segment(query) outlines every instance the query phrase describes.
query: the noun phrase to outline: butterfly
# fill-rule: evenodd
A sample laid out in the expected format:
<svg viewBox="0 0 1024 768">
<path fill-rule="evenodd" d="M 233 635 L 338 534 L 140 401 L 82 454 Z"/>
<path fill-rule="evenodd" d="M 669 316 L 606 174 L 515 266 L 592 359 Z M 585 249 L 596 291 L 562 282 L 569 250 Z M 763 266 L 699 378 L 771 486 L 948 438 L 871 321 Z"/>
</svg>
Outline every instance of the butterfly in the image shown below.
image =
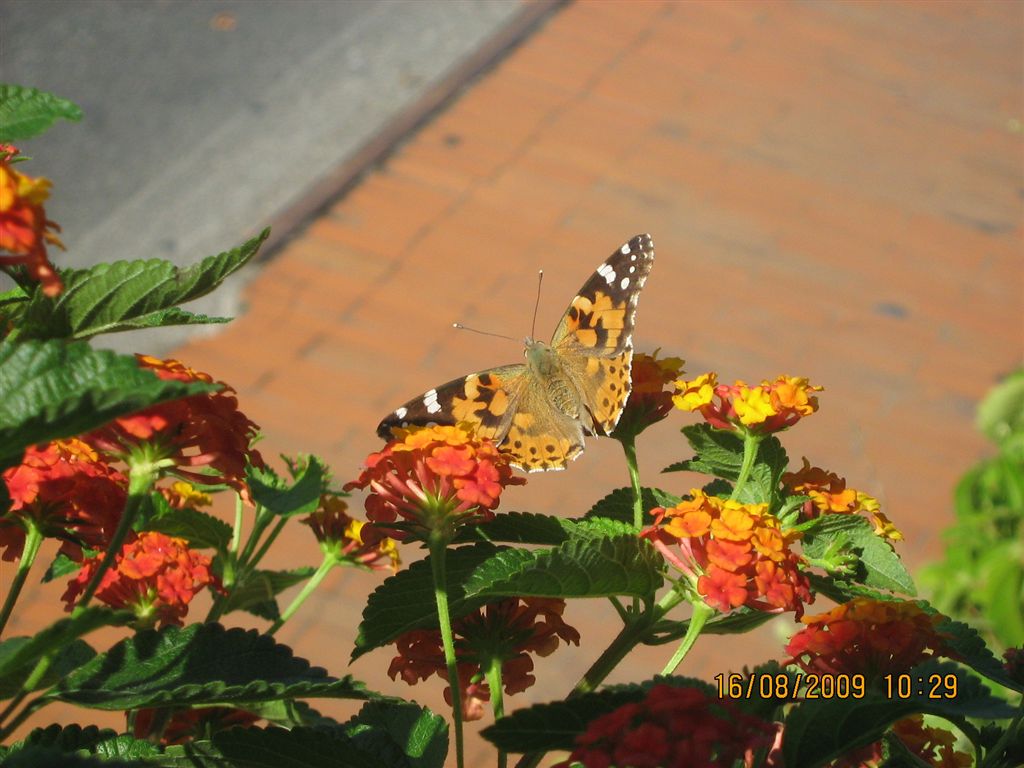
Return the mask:
<svg viewBox="0 0 1024 768">
<path fill-rule="evenodd" d="M 632 337 L 639 295 L 653 266 L 654 250 L 649 234 L 636 235 L 604 261 L 583 285 L 558 323 L 550 344 L 525 338 L 525 363 L 501 366 L 461 377 L 435 388 L 397 408 L 380 422 L 377 431 L 382 440 L 392 439 L 392 428 L 413 425 L 470 423 L 478 435 L 497 442 L 515 467 L 531 472 L 562 469 L 584 451 L 584 434 L 607 435 L 615 429 L 631 390 Z"/>
</svg>

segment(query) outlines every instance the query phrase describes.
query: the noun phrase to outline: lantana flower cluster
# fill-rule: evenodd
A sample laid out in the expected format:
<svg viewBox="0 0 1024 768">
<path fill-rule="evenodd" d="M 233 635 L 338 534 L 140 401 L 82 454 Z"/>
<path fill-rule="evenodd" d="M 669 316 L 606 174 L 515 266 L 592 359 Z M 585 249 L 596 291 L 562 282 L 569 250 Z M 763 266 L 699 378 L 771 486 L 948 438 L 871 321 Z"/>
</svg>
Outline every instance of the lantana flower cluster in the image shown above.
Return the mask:
<svg viewBox="0 0 1024 768">
<path fill-rule="evenodd" d="M 385 526 L 401 518 L 411 524 L 418 536 L 443 527 L 451 530 L 459 524 L 493 519 L 493 511 L 498 505 L 502 491 L 506 486 L 526 483 L 525 479 L 513 475 L 508 459 L 491 439 L 477 438 L 468 428 L 461 426 L 433 426 L 395 429 L 396 438 L 387 444 L 383 450 L 368 457 L 363 471 L 357 479 L 345 485 L 344 490 L 369 488 L 371 492 L 365 502 L 367 517 L 372 521 Z M 400 540 L 408 536 L 407 530 L 391 534 Z"/>
<path fill-rule="evenodd" d="M 806 378 L 780 375 L 773 381 L 763 381 L 759 386 L 749 386 L 741 380 L 731 384 L 718 384 L 717 374 L 710 372 L 699 376 L 691 381 L 676 381 L 677 393 L 673 398 L 675 405 L 683 411 L 698 411 L 708 423 L 717 428 L 759 434 L 768 434 L 788 428 L 818 409 L 817 397 L 813 393 L 824 389 L 819 386 L 812 386 Z"/>
<path fill-rule="evenodd" d="M 742 712 L 729 700 L 719 698 L 697 687 L 678 687 L 662 684 L 652 687 L 642 701 L 625 705 L 590 722 L 586 731 L 576 739 L 577 745 L 566 762 L 559 764 L 558 768 L 581 765 L 585 768 L 713 768 L 730 765 L 739 760 L 750 766 L 755 750 L 770 748 L 776 729 L 774 725 Z"/>
<path fill-rule="evenodd" d="M 744 504 L 707 495 L 701 489 L 691 489 L 690 498 L 669 509 L 659 507 L 651 510 L 656 522 L 643 533 L 675 568 L 684 574 L 709 606 L 721 612 L 726 612 L 743 605 L 762 611 L 795 611 L 798 616 L 802 615 L 804 604 L 812 601 L 808 580 L 799 568 L 800 558 L 790 549 L 797 535 L 783 532 L 777 519 L 768 513 L 767 504 Z"/>
<path fill-rule="evenodd" d="M 347 512 L 347 503 L 335 495 L 323 495 L 316 511 L 300 522 L 310 527 L 324 551 L 331 554 L 337 560 L 368 568 L 397 570 L 400 563 L 396 542 L 375 526 L 352 518 Z"/>
<path fill-rule="evenodd" d="M 684 361 L 677 357 L 659 358 L 659 349 L 650 354 L 635 352 L 631 364 L 631 391 L 613 435 L 616 439 L 634 438 L 648 427 L 664 419 L 673 408 L 673 384 L 681 374 Z"/>
<path fill-rule="evenodd" d="M 536 682 L 531 654 L 546 657 L 555 651 L 562 642 L 579 645 L 580 633 L 561 618 L 565 607 L 565 600 L 544 598 L 507 598 L 490 604 L 453 622 L 459 681 L 465 718 L 471 720 L 482 718 L 484 711 L 483 703 L 490 700 L 490 691 L 485 675 L 493 659 L 501 664 L 502 688 L 509 695 L 524 691 Z M 436 630 L 413 630 L 396 639 L 398 654 L 392 661 L 388 673 L 393 680 L 400 676 L 407 684 L 412 685 L 433 675 L 448 680 L 440 632 Z M 445 690 L 446 702 L 452 703 L 451 687 Z"/>
</svg>

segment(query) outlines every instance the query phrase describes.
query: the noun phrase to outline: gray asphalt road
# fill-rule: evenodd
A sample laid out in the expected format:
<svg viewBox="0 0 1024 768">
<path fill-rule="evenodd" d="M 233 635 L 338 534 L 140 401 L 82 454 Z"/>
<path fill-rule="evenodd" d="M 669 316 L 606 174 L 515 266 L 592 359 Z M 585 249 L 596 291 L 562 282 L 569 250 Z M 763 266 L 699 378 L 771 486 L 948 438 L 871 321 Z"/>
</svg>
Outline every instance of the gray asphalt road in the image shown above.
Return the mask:
<svg viewBox="0 0 1024 768">
<path fill-rule="evenodd" d="M 52 91 L 81 105 L 86 116 L 80 125 L 59 124 L 44 136 L 20 145 L 33 159 L 24 172 L 51 177 L 56 187 L 47 211 L 61 224 L 68 252 L 55 254 L 58 265 L 83 266 L 114 258 L 164 257 L 185 264 L 237 244 L 255 232 L 376 133 L 391 118 L 507 22 L 520 6 L 511 0 L 299 0 L 225 1 L 4 0 L 0 5 L 0 79 Z M 182 339 L 179 334 L 107 336 L 106 346 L 164 351 Z M 206 313 L 235 314 L 237 284 L 189 307 Z"/>
</svg>

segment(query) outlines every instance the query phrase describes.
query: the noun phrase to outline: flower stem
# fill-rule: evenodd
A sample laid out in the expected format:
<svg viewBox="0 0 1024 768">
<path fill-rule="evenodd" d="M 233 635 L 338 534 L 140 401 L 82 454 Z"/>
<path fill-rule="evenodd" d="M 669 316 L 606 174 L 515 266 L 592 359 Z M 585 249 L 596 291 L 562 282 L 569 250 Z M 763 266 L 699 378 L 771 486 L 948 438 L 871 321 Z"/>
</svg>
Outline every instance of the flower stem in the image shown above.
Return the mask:
<svg viewBox="0 0 1024 768">
<path fill-rule="evenodd" d="M 695 601 L 693 605 L 693 611 L 689 621 L 687 631 L 679 646 L 660 674 L 666 676 L 673 674 L 676 669 L 691 649 L 699 636 L 707 620 L 715 611 L 702 601 Z"/>
<path fill-rule="evenodd" d="M 642 490 L 635 445 L 635 438 L 631 436 L 621 439 L 621 444 L 625 453 L 633 494 L 634 528 L 638 531 L 642 529 L 644 512 L 643 507 Z"/>
<path fill-rule="evenodd" d="M 151 461 L 139 460 L 131 464 L 129 472 L 129 488 L 124 510 L 104 557 L 72 612 L 72 617 L 79 616 L 91 600 L 99 586 L 104 575 L 120 553 L 124 542 L 140 510 L 146 502 L 159 474 L 159 467 Z"/>
<path fill-rule="evenodd" d="M 496 721 L 504 716 L 502 681 L 502 660 L 496 656 L 492 656 L 486 670 L 486 676 L 490 693 L 493 716 Z M 507 753 L 499 748 L 497 763 L 498 768 L 507 768 Z"/>
<path fill-rule="evenodd" d="M 730 496 L 730 500 L 736 500 L 750 476 L 758 450 L 759 445 L 764 436 L 762 435 L 746 432 L 744 435 L 744 452 L 740 471 Z"/>
<path fill-rule="evenodd" d="M 26 533 L 24 546 L 14 577 L 0 613 L 0 633 L 1 635 L 11 614 L 36 557 L 43 538 L 42 531 L 33 520 L 27 519 L 28 529 Z"/>
<path fill-rule="evenodd" d="M 325 554 L 322 562 L 316 571 L 305 584 L 303 588 L 268 631 L 268 635 L 273 635 L 292 616 L 319 585 L 326 576 L 338 562 L 332 554 Z"/>
<path fill-rule="evenodd" d="M 283 529 L 289 519 L 285 517 L 281 517 L 261 545 L 259 549 L 251 558 L 248 564 L 249 568 L 255 568 L 264 556 Z"/>
<path fill-rule="evenodd" d="M 436 603 L 449 683 L 452 693 L 452 710 L 455 739 L 457 768 L 464 768 L 464 752 L 462 718 L 462 693 L 458 674 L 448 602 L 445 566 L 448 538 L 440 531 L 435 530 L 430 533 L 429 546 Z"/>
</svg>

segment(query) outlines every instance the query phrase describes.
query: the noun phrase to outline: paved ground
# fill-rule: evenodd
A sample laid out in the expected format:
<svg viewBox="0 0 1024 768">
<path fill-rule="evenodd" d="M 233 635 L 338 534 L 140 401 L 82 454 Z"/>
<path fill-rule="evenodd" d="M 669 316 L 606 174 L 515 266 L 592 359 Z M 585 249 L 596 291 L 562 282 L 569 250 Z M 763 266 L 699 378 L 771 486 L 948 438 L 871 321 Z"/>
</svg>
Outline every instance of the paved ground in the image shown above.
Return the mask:
<svg viewBox="0 0 1024 768">
<path fill-rule="evenodd" d="M 519 358 L 519 346 L 451 330 L 453 320 L 519 337 L 528 331 L 538 266 L 547 272 L 538 327 L 552 327 L 568 299 L 602 258 L 636 232 L 652 232 L 658 257 L 640 305 L 636 346 L 686 357 L 690 374 L 715 369 L 725 379 L 800 374 L 826 386 L 821 411 L 784 437 L 788 452 L 844 474 L 853 486 L 874 494 L 908 537 L 901 551 L 913 567 L 940 552 L 939 530 L 951 519 L 950 494 L 957 476 L 988 449 L 972 428 L 973 408 L 986 389 L 1021 361 L 1024 327 L 1022 239 L 1022 5 L 1009 3 L 853 4 L 582 2 L 569 6 L 293 241 L 247 288 L 245 313 L 220 335 L 179 349 L 176 356 L 235 385 L 246 411 L 265 428 L 267 452 L 313 450 L 328 458 L 339 478 L 352 477 L 366 453 L 378 447 L 373 430 L 381 415 L 416 393 L 457 375 Z M 373 577 L 338 573 L 281 637 L 333 672 L 344 672 L 354 628 Z M 585 455 L 565 473 L 530 477 L 529 485 L 508 494 L 505 508 L 576 514 L 627 478 L 615 442 L 591 441 Z M 511 707 L 567 690 L 616 628 L 611 610 L 597 601 L 571 605 L 567 618 L 584 632 L 584 648 L 539 662 L 542 687 L 511 699 Z M 700 642 L 681 672 L 706 677 L 780 653 L 776 638 L 793 627 L 780 619 L 757 636 Z M 639 454 L 646 481 L 683 493 L 690 479 L 656 473 L 686 453 L 676 430 L 691 419 L 678 416 L 643 437 Z M 436 704 L 438 697 L 426 687 L 410 690 L 385 678 L 389 653 L 365 656 L 351 671 L 374 686 Z M 317 556 L 312 540 L 297 530 L 278 551 L 281 565 L 313 562 Z M 643 678 L 660 668 L 670 651 L 645 650 L 616 680 Z"/>
</svg>

